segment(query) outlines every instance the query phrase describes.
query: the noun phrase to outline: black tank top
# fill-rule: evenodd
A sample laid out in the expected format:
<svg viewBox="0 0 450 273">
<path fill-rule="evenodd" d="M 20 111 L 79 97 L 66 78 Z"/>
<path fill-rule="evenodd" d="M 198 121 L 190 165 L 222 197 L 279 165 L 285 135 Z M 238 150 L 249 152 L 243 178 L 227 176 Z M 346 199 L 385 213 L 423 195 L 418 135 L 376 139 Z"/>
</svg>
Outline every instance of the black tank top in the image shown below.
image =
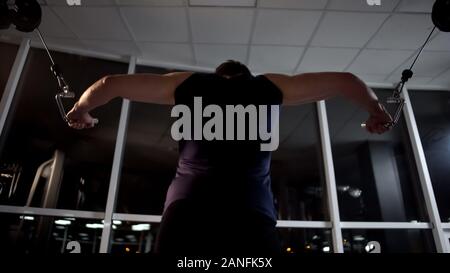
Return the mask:
<svg viewBox="0 0 450 273">
<path fill-rule="evenodd" d="M 205 203 L 205 206 L 214 206 L 218 205 L 232 209 L 248 209 L 262 213 L 276 221 L 276 215 L 271 187 L 270 171 L 271 151 L 261 151 L 260 145 L 263 141 L 259 138 L 255 140 L 179 140 L 179 158 L 176 174 L 167 192 L 165 208 L 176 200 L 188 198 Z M 270 110 L 270 105 L 280 105 L 282 101 L 282 92 L 269 80 L 263 76 L 239 76 L 228 79 L 215 74 L 195 73 L 183 82 L 175 91 L 175 104 L 187 105 L 194 114 L 194 97 L 202 97 L 203 110 L 207 105 L 212 104 L 220 106 L 225 118 L 225 105 L 241 105 L 246 106 L 250 104 L 257 106 L 266 104 Z M 203 125 L 211 118 L 203 118 Z M 193 132 L 194 125 L 192 120 L 191 128 Z M 225 121 L 223 131 L 225 137 Z M 248 127 L 248 118 L 245 123 Z"/>
</svg>

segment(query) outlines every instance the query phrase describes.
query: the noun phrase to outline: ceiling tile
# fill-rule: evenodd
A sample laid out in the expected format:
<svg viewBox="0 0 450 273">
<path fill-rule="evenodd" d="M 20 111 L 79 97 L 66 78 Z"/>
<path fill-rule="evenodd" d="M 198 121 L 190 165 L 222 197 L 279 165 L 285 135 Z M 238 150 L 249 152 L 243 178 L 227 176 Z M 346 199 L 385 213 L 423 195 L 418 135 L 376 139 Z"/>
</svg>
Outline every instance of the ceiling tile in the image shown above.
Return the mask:
<svg viewBox="0 0 450 273">
<path fill-rule="evenodd" d="M 194 42 L 209 43 L 248 43 L 250 39 L 251 25 L 254 12 L 254 9 L 232 8 L 189 8 L 193 39 Z"/>
<path fill-rule="evenodd" d="M 390 1 L 381 0 L 381 5 L 370 5 L 364 0 L 331 0 L 331 1 L 327 8 L 334 10 L 339 10 L 360 11 L 377 12 L 381 11 L 388 12 L 392 11 L 396 6 L 400 0 L 388 0 Z"/>
<path fill-rule="evenodd" d="M 439 32 L 436 37 L 431 40 L 426 46 L 425 49 L 428 50 L 435 50 L 450 51 L 450 33 L 446 33 L 438 31 Z"/>
<path fill-rule="evenodd" d="M 413 51 L 384 50 L 379 50 L 367 49 L 362 51 L 360 55 L 356 59 L 349 68 L 348 71 L 355 73 L 370 74 L 389 74 L 405 61 L 409 57 L 410 57 Z"/>
<path fill-rule="evenodd" d="M 249 65 L 252 71 L 260 73 L 275 72 L 291 73 L 293 72 L 304 49 L 297 47 L 269 46 L 252 46 L 250 52 Z"/>
<path fill-rule="evenodd" d="M 448 70 L 437 78 L 430 82 L 430 84 L 437 85 L 441 85 L 448 86 L 449 88 L 448 90 L 450 91 L 450 69 Z"/>
<path fill-rule="evenodd" d="M 98 50 L 110 53 L 122 55 L 140 55 L 140 51 L 132 41 L 118 41 L 98 40 L 82 40 L 83 44 L 85 44 L 87 48 L 98 51 Z"/>
<path fill-rule="evenodd" d="M 219 7 L 255 7 L 256 5 L 256 0 L 188 0 L 189 6 L 200 6 Z"/>
<path fill-rule="evenodd" d="M 186 5 L 187 0 L 116 0 L 117 4 L 120 6 L 170 6 L 182 6 Z"/>
<path fill-rule="evenodd" d="M 312 46 L 341 47 L 362 47 L 373 35 L 381 25 L 388 15 L 383 13 L 360 13 L 338 12 L 328 12 L 325 16 L 312 42 Z"/>
<path fill-rule="evenodd" d="M 413 76 L 408 82 L 408 84 L 413 85 L 425 85 L 429 83 L 433 78 L 431 77 L 425 77 L 417 76 Z M 393 79 L 397 81 L 395 82 L 399 82 L 400 80 L 400 78 L 395 78 Z"/>
<path fill-rule="evenodd" d="M 253 40 L 252 42 L 258 44 L 283 45 L 306 45 L 310 38 L 320 18 L 321 12 L 315 11 L 271 10 L 260 10 L 257 17 Z"/>
<path fill-rule="evenodd" d="M 446 70 L 450 67 L 450 52 L 442 52 L 424 51 L 418 59 L 413 69 L 414 75 L 416 76 L 433 77 L 437 76 L 441 73 Z M 410 58 L 406 64 L 407 67 L 402 67 L 396 71 L 397 75 L 401 75 L 402 70 L 410 66 L 414 58 Z"/>
<path fill-rule="evenodd" d="M 390 49 L 417 49 L 423 44 L 433 25 L 428 15 L 420 14 L 397 14 L 390 17 L 377 34 L 368 45 L 367 48 Z"/>
<path fill-rule="evenodd" d="M 174 42 L 188 42 L 187 16 L 184 8 L 158 7 L 147 8 L 137 7 L 124 7 L 120 9 L 136 40 L 139 41 L 151 41 Z"/>
<path fill-rule="evenodd" d="M 360 78 L 360 79 L 366 83 L 386 83 L 385 79 L 390 75 L 384 74 L 368 74 L 360 73 L 356 73 L 354 74 Z"/>
<path fill-rule="evenodd" d="M 308 48 L 299 67 L 299 71 L 308 72 L 335 71 L 341 71 L 347 67 L 359 51 L 359 49 L 341 48 Z"/>
<path fill-rule="evenodd" d="M 132 40 L 128 33 L 116 8 L 110 7 L 79 7 L 75 8 L 67 7 L 53 7 L 53 9 L 72 31 L 81 39 L 98 39 L 121 40 Z"/>
<path fill-rule="evenodd" d="M 187 44 L 161 43 L 145 43 L 139 42 L 138 45 L 142 52 L 144 58 L 154 61 L 159 61 L 173 63 L 190 65 L 194 63 L 191 47 Z"/>
<path fill-rule="evenodd" d="M 114 5 L 114 0 L 80 0 L 81 2 L 81 6 L 103 6 L 107 5 L 111 6 Z M 46 0 L 47 4 L 50 6 L 69 6 L 66 0 Z"/>
<path fill-rule="evenodd" d="M 46 38 L 45 40 L 47 44 L 50 48 L 64 48 L 62 49 L 68 48 L 83 49 L 87 49 L 85 45 L 81 41 L 76 39 L 62 38 L 55 38 L 51 37 L 53 38 Z M 42 46 L 41 42 L 39 38 L 36 37 L 32 39 L 32 40 L 38 43 L 40 47 Z"/>
<path fill-rule="evenodd" d="M 433 4 L 434 4 L 435 0 L 402 0 L 397 10 L 397 11 L 404 12 L 424 12 L 431 13 Z"/>
<path fill-rule="evenodd" d="M 239 61 L 245 63 L 246 58 L 247 54 L 247 46 L 235 45 L 214 45 L 198 44 L 194 45 L 196 60 L 197 58 L 197 64 L 211 67 L 215 67 L 221 63 L 227 60 L 231 59 Z"/>
<path fill-rule="evenodd" d="M 16 44 L 20 44 L 21 40 L 22 42 L 22 37 L 14 35 L 8 34 L 7 35 L 4 31 L 0 31 L 0 41 L 8 43 Z"/>
<path fill-rule="evenodd" d="M 48 47 L 52 50 L 64 52 L 66 52 L 70 54 L 76 54 L 78 53 L 73 53 L 73 51 L 82 50 L 86 50 L 88 49 L 85 44 L 83 44 L 80 40 L 67 38 L 46 38 L 46 43 Z M 33 47 L 44 48 L 39 38 L 38 37 L 34 37 L 30 40 L 32 40 L 32 45 Z M 97 50 L 98 53 L 102 54 L 105 52 L 103 51 L 99 51 Z"/>
<path fill-rule="evenodd" d="M 306 9 L 321 9 L 325 8 L 327 1 L 328 0 L 259 0 L 258 3 L 258 7 L 271 8 L 285 8 Z"/>
<path fill-rule="evenodd" d="M 39 28 L 42 33 L 44 37 L 50 37 L 71 38 L 76 38 L 74 34 L 66 27 L 58 17 L 54 14 L 52 10 L 48 7 L 43 6 L 42 9 L 42 20 L 41 24 Z"/>
</svg>

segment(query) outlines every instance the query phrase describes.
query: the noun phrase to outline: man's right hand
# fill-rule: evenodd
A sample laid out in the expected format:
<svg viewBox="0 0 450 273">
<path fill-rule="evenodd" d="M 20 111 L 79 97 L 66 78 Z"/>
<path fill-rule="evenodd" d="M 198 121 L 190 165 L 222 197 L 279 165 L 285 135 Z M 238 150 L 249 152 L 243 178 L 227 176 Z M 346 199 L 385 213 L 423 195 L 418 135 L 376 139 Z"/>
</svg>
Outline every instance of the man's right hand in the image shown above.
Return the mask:
<svg viewBox="0 0 450 273">
<path fill-rule="evenodd" d="M 93 118 L 88 112 L 84 111 L 79 107 L 77 102 L 72 109 L 71 109 L 67 115 L 67 117 L 69 121 L 69 126 L 75 129 L 85 129 L 94 127 L 98 122 L 98 119 Z"/>
<path fill-rule="evenodd" d="M 384 106 L 380 103 L 378 103 L 376 107 L 375 107 L 373 111 L 371 111 L 369 119 L 365 122 L 365 127 L 368 132 L 381 134 L 387 132 L 391 128 L 388 126 L 393 120 L 391 116 L 387 111 Z"/>
</svg>

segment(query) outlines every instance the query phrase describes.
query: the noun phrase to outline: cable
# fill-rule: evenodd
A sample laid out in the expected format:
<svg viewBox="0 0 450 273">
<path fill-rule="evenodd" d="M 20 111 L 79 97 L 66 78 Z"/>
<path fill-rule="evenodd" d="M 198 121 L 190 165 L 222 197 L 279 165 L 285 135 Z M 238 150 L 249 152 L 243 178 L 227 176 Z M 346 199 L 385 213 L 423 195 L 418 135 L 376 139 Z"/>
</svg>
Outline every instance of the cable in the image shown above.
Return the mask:
<svg viewBox="0 0 450 273">
<path fill-rule="evenodd" d="M 55 62 L 43 37 L 38 27 L 36 31 L 46 51 L 51 63 L 50 69 L 58 83 L 58 88 L 60 92 L 55 95 L 55 99 L 58 107 L 58 109 L 62 118 L 65 122 L 70 122 L 67 118 L 67 114 L 64 108 L 64 103 L 63 105 L 62 99 L 69 98 L 73 99 L 75 96 L 75 94 L 69 90 L 69 87 L 65 80 L 59 67 Z"/>
<path fill-rule="evenodd" d="M 55 64 L 55 63 L 50 52 L 44 39 L 43 38 L 43 37 L 39 29 L 40 28 L 36 28 L 36 30 L 42 43 L 43 43 L 45 49 L 49 57 L 52 64 L 53 67 Z"/>
<path fill-rule="evenodd" d="M 416 62 L 418 58 L 421 54 L 424 48 L 428 42 L 431 37 L 433 33 L 436 28 L 436 26 L 434 26 L 423 45 L 421 47 L 413 62 L 410 67 L 409 70 L 413 70 L 412 69 Z"/>
</svg>

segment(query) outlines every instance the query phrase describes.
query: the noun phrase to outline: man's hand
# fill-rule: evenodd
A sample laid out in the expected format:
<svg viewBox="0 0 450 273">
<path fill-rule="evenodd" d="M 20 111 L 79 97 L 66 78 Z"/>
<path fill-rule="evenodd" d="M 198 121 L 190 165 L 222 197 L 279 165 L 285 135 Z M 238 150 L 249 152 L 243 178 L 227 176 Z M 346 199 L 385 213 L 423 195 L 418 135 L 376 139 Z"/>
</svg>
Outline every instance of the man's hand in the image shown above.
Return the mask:
<svg viewBox="0 0 450 273">
<path fill-rule="evenodd" d="M 75 129 L 85 129 L 94 127 L 98 122 L 98 119 L 94 118 L 87 112 L 82 110 L 82 108 L 78 106 L 77 102 L 72 109 L 71 109 L 67 115 L 67 117 L 69 121 L 69 126 Z"/>
<path fill-rule="evenodd" d="M 390 128 L 386 126 L 389 125 L 393 120 L 391 116 L 387 111 L 384 106 L 380 103 L 378 103 L 376 107 L 375 107 L 373 111 L 371 111 L 369 119 L 365 122 L 365 127 L 368 132 L 372 133 L 376 133 L 381 134 L 391 129 Z"/>
</svg>

